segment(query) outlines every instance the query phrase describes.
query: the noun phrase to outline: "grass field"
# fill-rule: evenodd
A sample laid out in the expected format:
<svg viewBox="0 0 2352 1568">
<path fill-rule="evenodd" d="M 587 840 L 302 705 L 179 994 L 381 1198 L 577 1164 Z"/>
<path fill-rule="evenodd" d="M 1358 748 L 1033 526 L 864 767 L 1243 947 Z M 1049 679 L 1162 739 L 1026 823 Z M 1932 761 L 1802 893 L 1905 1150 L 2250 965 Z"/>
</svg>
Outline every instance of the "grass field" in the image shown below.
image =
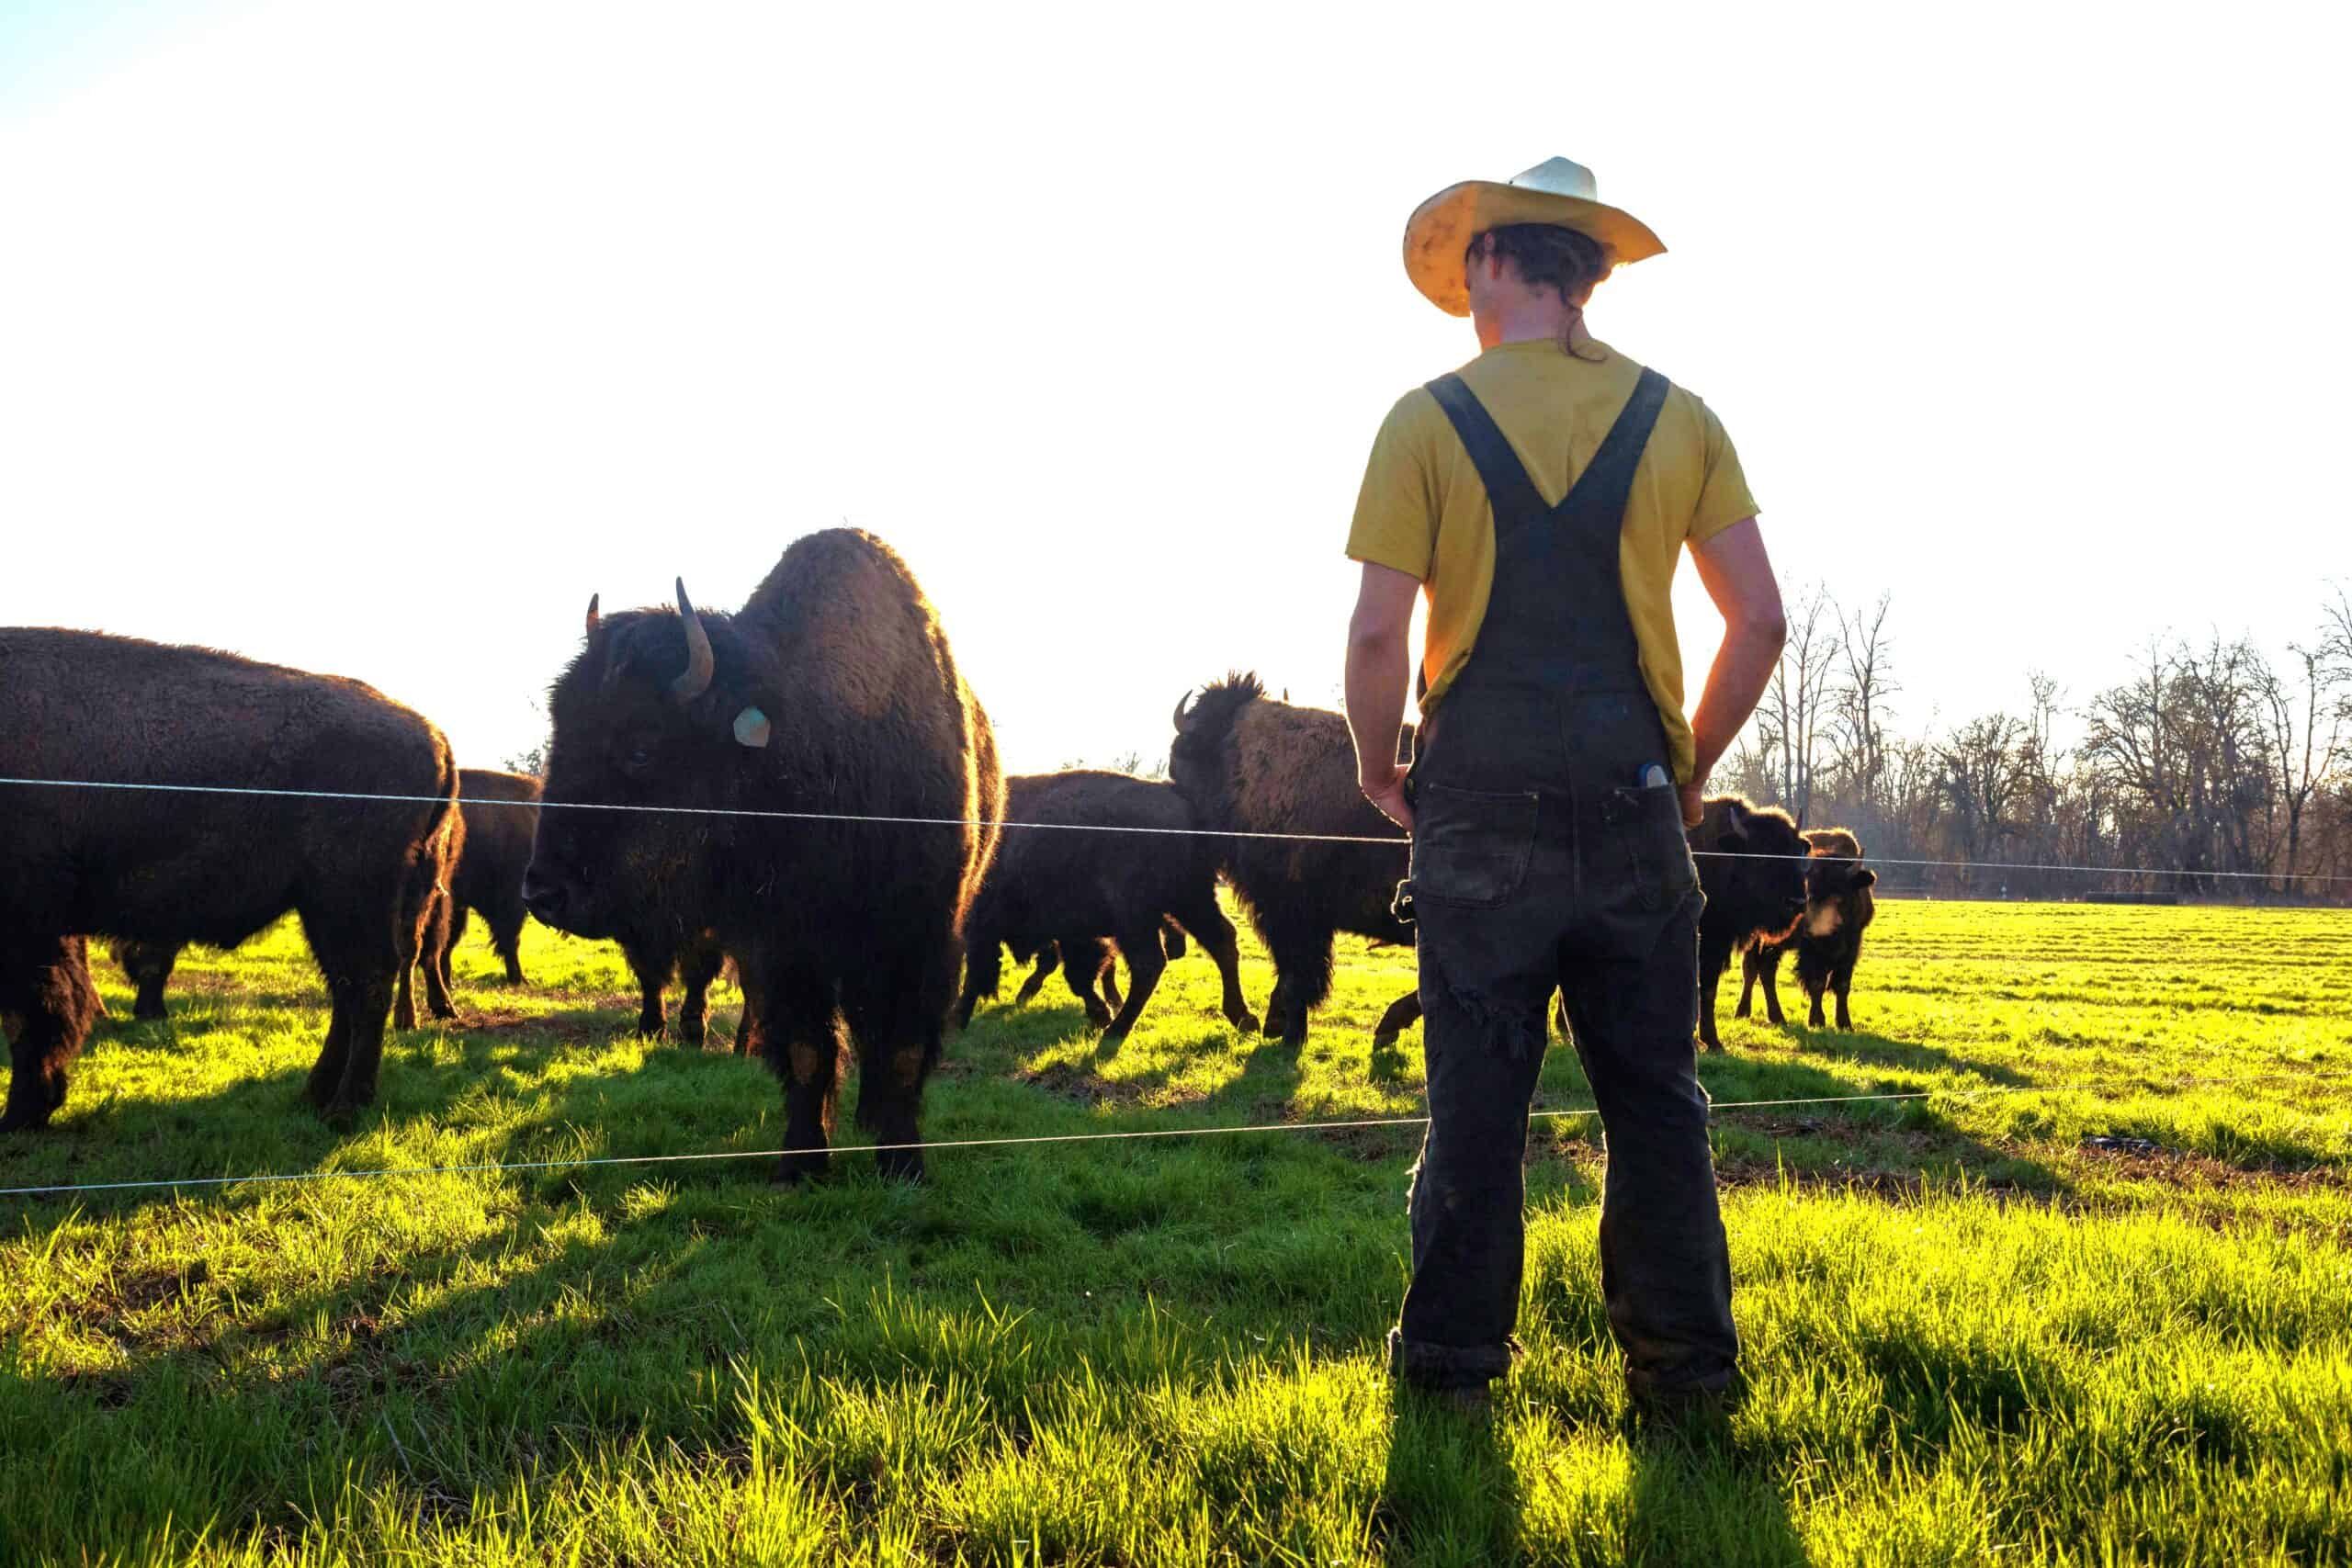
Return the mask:
<svg viewBox="0 0 2352 1568">
<path fill-rule="evenodd" d="M 821 1189 L 773 1191 L 763 1159 L 0 1199 L 0 1562 L 1713 1563 L 2352 1562 L 2352 915 L 1888 902 L 1863 959 L 1852 1036 L 1726 1022 L 1729 1055 L 1702 1065 L 1718 1103 L 1932 1089 L 1932 1099 L 1720 1111 L 1717 1140 L 1750 1387 L 1725 1432 L 1696 1442 L 1648 1436 L 1626 1421 L 1594 1260 L 1599 1131 L 1588 1118 L 1543 1121 L 1529 1154 L 1531 1240 L 1521 1368 L 1488 1429 L 1392 1393 L 1380 1347 L 1401 1294 L 1408 1127 L 938 1152 L 927 1188 L 886 1187 L 861 1156 Z M 486 947 L 459 953 L 461 1024 L 396 1037 L 377 1114 L 339 1136 L 296 1107 L 324 1021 L 317 979 L 290 929 L 181 965 L 170 1023 L 131 1024 L 122 979 L 55 1127 L 0 1144 L 0 1185 L 763 1149 L 779 1141 L 781 1097 L 757 1065 L 627 1038 L 634 1004 L 616 953 L 532 931 L 526 991 L 495 987 Z M 1134 1037 L 1106 1058 L 1057 985 L 1026 1010 L 985 1010 L 932 1086 L 926 1132 L 941 1140 L 1418 1114 L 1419 1043 L 1368 1060 L 1369 1027 L 1409 977 L 1409 955 L 1347 945 L 1339 996 L 1302 1055 L 1226 1029 L 1205 959 L 1182 960 Z M 1589 1104 L 1572 1055 L 1555 1052 L 1544 1106 Z M 1261 1005 L 1272 976 L 1253 946 L 1245 980 Z"/>
</svg>

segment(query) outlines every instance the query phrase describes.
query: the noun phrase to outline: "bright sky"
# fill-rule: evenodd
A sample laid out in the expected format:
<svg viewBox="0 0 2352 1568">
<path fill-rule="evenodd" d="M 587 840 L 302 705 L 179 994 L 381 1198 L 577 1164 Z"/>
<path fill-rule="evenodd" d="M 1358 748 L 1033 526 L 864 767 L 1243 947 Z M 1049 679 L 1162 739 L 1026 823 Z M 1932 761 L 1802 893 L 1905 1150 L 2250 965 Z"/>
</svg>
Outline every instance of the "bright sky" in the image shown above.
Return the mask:
<svg viewBox="0 0 2352 1568">
<path fill-rule="evenodd" d="M 1398 261 L 1405 215 L 1440 186 L 1571 155 L 1671 247 L 1602 286 L 1589 315 L 1599 335 L 1706 396 L 1738 444 L 1785 583 L 1825 578 L 1857 602 L 1891 589 L 1906 727 L 2022 704 L 2029 664 L 2087 696 L 2154 631 L 2249 630 L 2278 647 L 2309 625 L 2326 578 L 2352 578 L 2345 511 L 2344 14 L 2312 6 L 1561 6 L 826 7 L 0 0 L 0 622 L 93 626 L 363 677 L 437 719 L 468 761 L 492 763 L 537 739 L 534 699 L 575 646 L 584 602 L 655 603 L 681 572 L 700 604 L 732 609 L 794 536 L 848 519 L 897 545 L 932 594 L 1015 770 L 1165 750 L 1168 710 L 1185 687 L 1252 665 L 1299 700 L 1334 703 L 1354 571 L 1340 551 L 1369 437 L 1395 396 L 1474 354 L 1469 327 L 1422 303 Z M 1682 626 L 1694 691 L 1718 629 L 1685 570 Z"/>
</svg>

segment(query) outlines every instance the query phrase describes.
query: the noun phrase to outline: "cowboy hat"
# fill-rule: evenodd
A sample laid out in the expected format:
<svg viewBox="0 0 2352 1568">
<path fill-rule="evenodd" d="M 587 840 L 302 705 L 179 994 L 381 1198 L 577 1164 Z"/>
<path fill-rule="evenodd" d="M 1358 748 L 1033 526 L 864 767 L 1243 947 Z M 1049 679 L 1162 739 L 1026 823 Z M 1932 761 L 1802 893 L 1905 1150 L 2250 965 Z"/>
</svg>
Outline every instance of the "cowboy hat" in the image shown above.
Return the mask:
<svg viewBox="0 0 2352 1568">
<path fill-rule="evenodd" d="M 1404 242 L 1404 264 L 1412 281 L 1423 295 L 1453 316 L 1470 314 L 1464 267 L 1465 252 L 1474 236 L 1498 227 L 1522 224 L 1557 225 L 1581 232 L 1603 244 L 1612 264 L 1629 264 L 1663 253 L 1665 246 L 1646 225 L 1623 210 L 1598 202 L 1592 171 L 1564 157 L 1554 157 L 1501 183 L 1471 179 L 1449 186 L 1419 204 L 1408 220 Z"/>
</svg>

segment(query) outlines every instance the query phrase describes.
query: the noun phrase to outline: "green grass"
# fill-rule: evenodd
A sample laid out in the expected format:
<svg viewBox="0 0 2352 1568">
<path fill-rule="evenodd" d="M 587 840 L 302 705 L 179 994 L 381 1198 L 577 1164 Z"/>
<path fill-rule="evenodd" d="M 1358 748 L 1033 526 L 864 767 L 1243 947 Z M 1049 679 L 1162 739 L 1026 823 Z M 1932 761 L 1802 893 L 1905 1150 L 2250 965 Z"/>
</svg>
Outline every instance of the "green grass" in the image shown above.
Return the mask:
<svg viewBox="0 0 2352 1568">
<path fill-rule="evenodd" d="M 2320 1563 L 2352 1560 L 2352 917 L 2337 914 L 1891 902 L 1870 939 L 1849 1036 L 1727 1021 L 1728 1055 L 1702 1064 L 1719 1102 L 1934 1089 L 1932 1099 L 1721 1111 L 1717 1136 L 1750 1389 L 1724 1431 L 1693 1441 L 1645 1436 L 1626 1421 L 1594 1259 L 1599 1132 L 1589 1118 L 1543 1121 L 1532 1145 L 1523 1359 L 1489 1430 L 1393 1393 L 1379 1358 L 1404 1282 L 1402 1201 L 1413 1129 L 1284 1133 L 936 1153 L 925 1189 L 884 1186 L 857 1155 L 823 1188 L 775 1191 L 763 1159 L 0 1199 L 0 1562 L 995 1562 Z M 122 982 L 53 1129 L 0 1143 L 0 1185 L 764 1149 L 780 1141 L 781 1097 L 755 1064 L 628 1039 L 635 1002 L 614 951 L 532 931 L 528 991 L 495 987 L 486 948 L 459 954 L 462 1025 L 396 1037 L 375 1114 L 338 1135 L 296 1106 L 323 1016 L 300 937 L 280 928 L 235 954 L 185 958 L 168 1024 L 131 1024 Z M 1182 960 L 1125 1048 L 1102 1056 L 1057 985 L 1027 1010 L 985 1010 L 932 1086 L 926 1130 L 943 1139 L 1418 1114 L 1419 1044 L 1369 1060 L 1370 1025 L 1409 980 L 1409 955 L 1347 945 L 1338 998 L 1301 1055 L 1226 1030 L 1204 959 Z M 1546 1108 L 1589 1104 L 1571 1053 L 1546 1067 Z M 1261 1003 L 1272 976 L 1253 947 L 1244 979 Z"/>
</svg>

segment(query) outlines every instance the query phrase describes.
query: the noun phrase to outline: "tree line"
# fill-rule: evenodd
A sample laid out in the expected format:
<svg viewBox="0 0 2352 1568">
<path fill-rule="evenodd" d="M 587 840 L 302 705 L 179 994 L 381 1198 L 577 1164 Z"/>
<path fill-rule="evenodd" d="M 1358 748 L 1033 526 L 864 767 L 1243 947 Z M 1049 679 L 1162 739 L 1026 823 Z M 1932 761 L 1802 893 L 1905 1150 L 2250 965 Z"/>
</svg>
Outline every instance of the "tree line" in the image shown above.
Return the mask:
<svg viewBox="0 0 2352 1568">
<path fill-rule="evenodd" d="M 2054 676 L 2027 670 L 2019 704 L 1943 728 L 1905 731 L 1899 723 L 1900 680 L 1888 593 L 1851 609 L 1816 584 L 1789 603 L 1789 636 L 1776 674 L 1747 734 L 1717 770 L 1713 785 L 1785 806 L 1808 825 L 1851 827 L 1876 862 L 1918 860 L 1958 864 L 1881 870 L 1891 891 L 2046 897 L 2133 895 L 2352 903 L 2352 597 L 2338 586 L 2302 635 L 2274 658 L 2248 637 L 2153 637 L 2135 653 L 2127 680 L 2074 702 Z M 2019 869 L 2059 865 L 2098 868 L 2095 873 Z"/>
</svg>

